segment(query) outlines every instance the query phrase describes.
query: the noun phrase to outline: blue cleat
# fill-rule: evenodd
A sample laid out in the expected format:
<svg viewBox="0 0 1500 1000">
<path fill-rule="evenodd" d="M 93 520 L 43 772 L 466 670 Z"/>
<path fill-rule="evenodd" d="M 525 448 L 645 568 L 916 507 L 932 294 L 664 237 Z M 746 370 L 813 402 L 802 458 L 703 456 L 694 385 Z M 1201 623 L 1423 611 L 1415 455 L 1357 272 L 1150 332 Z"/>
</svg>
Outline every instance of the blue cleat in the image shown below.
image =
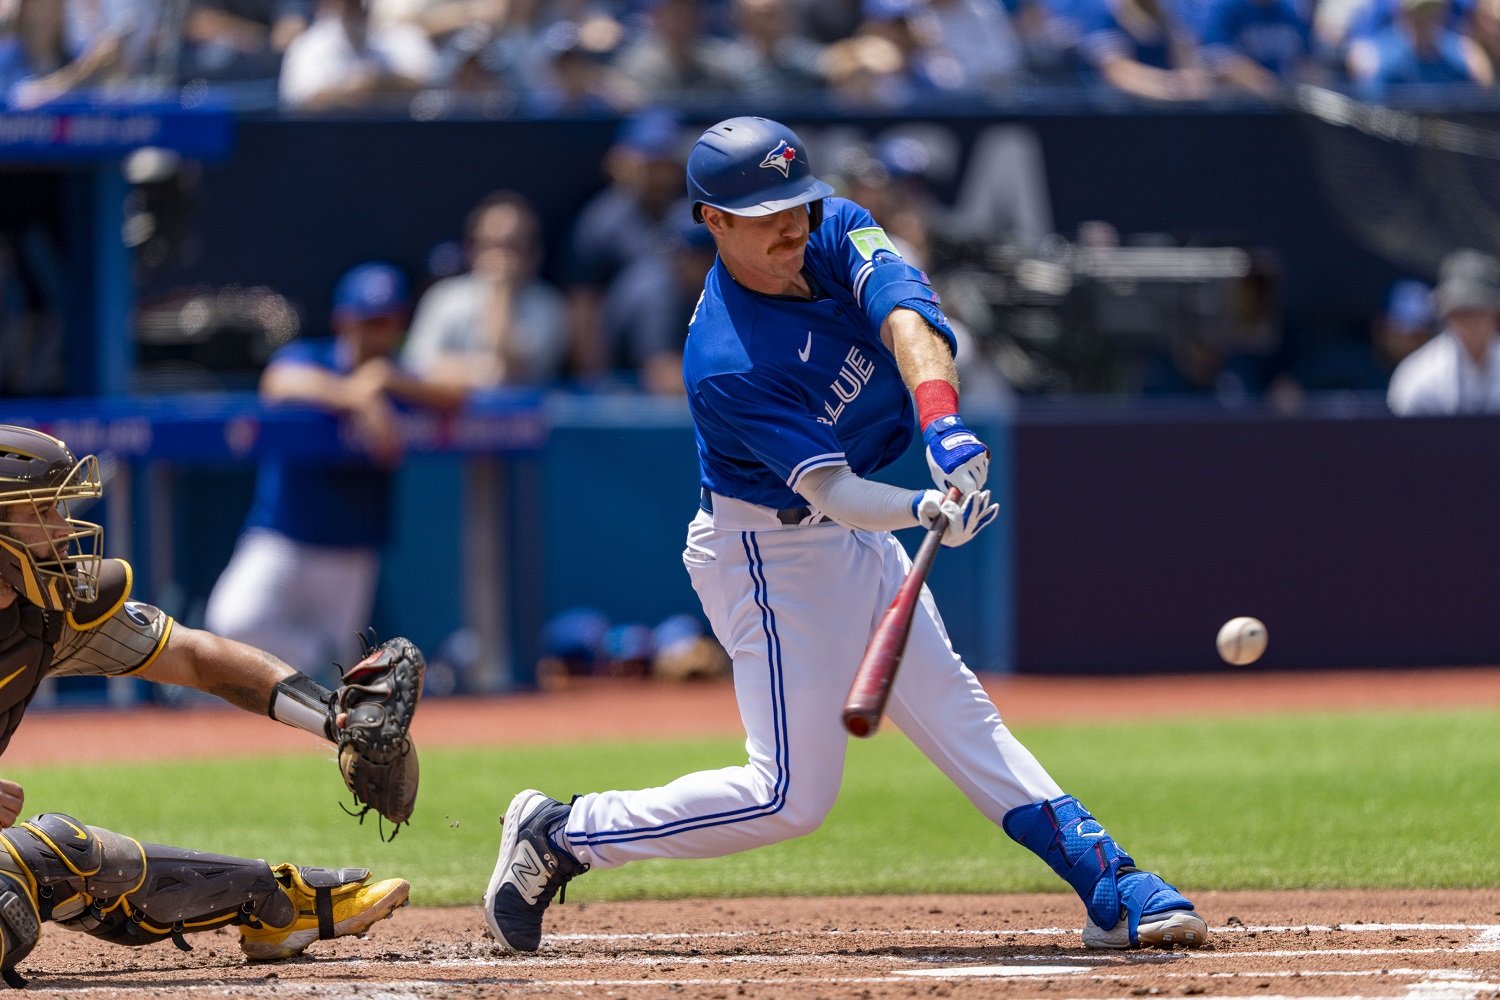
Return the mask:
<svg viewBox="0 0 1500 1000">
<path fill-rule="evenodd" d="M 553 843 L 548 832 L 565 822 L 571 808 L 534 790 L 526 790 L 514 796 L 502 820 L 502 837 L 497 864 L 484 896 L 484 914 L 490 933 L 499 944 L 511 951 L 534 952 L 539 948 L 543 915 L 555 894 L 573 877 L 586 872 L 589 868 Z"/>
<path fill-rule="evenodd" d="M 1193 911 L 1193 904 L 1155 873 L 1126 868 L 1120 871 L 1117 882 L 1121 905 L 1120 916 L 1111 928 L 1104 929 L 1089 915 L 1082 936 L 1084 945 L 1091 948 L 1126 949 L 1148 946 L 1170 949 L 1177 946 L 1192 948 L 1202 945 L 1207 939 L 1207 923 Z"/>
</svg>

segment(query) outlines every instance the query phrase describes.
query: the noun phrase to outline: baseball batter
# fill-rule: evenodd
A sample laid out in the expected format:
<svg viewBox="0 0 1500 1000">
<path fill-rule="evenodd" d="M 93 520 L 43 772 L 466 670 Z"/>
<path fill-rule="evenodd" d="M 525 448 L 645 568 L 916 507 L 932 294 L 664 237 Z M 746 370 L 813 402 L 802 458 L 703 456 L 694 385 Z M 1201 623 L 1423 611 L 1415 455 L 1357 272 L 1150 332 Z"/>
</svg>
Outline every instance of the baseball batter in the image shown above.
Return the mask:
<svg viewBox="0 0 1500 1000">
<path fill-rule="evenodd" d="M 705 131 L 688 157 L 688 188 L 695 212 L 715 239 L 719 253 L 690 325 L 683 367 L 701 465 L 700 509 L 689 527 L 684 561 L 716 636 L 733 657 L 735 689 L 747 737 L 747 764 L 688 775 L 659 788 L 586 794 L 567 806 L 531 789 L 517 794 L 505 812 L 499 858 L 484 899 L 488 929 L 508 949 L 531 952 L 539 946 L 543 913 L 556 891 L 577 874 L 646 858 L 715 857 L 805 834 L 818 827 L 835 802 L 846 754 L 841 707 L 867 641 L 911 563 L 891 531 L 947 520 L 943 545 L 964 545 L 998 515 L 987 490 L 988 450 L 959 418 L 953 333 L 924 274 L 901 259 L 871 215 L 814 177 L 799 137 L 777 121 L 735 117 Z M 976 678 L 953 650 L 930 593 L 924 590 L 889 704 L 890 717 L 987 817 L 1045 861 L 1078 892 L 1086 908 L 1083 942 L 1089 947 L 1196 946 L 1206 939 L 1206 924 L 1183 895 L 1157 875 L 1140 869 L 1077 799 L 1066 794 L 1009 731 Z M 919 425 L 937 489 L 905 490 L 867 480 L 907 448 Z M 963 493 L 960 503 L 943 499 L 950 485 Z"/>
<path fill-rule="evenodd" d="M 130 676 L 195 687 L 338 743 L 345 780 L 372 806 L 397 823 L 409 817 L 416 792 L 415 756 L 407 735 L 424 666 L 419 652 L 404 639 L 391 640 L 350 670 L 339 692 L 328 692 L 261 650 L 179 625 L 157 608 L 131 599 L 132 570 L 126 562 L 101 558 L 102 528 L 73 516 L 73 506 L 102 496 L 98 463 L 92 455 L 78 461 L 62 441 L 22 426 L 0 425 L 0 753 L 7 746 L 43 678 L 64 675 Z M 222 856 L 146 843 L 51 812 L 16 825 L 24 804 L 24 789 L 15 781 L 0 779 L 0 975 L 13 986 L 24 982 L 14 968 L 31 951 L 46 920 L 119 944 L 138 945 L 170 938 L 186 949 L 185 934 L 230 925 L 240 928 L 242 951 L 255 960 L 296 956 L 317 939 L 362 933 L 406 902 L 410 886 L 402 879 L 369 880 L 369 870 L 314 868 Z M 381 781 L 396 788 L 390 799 L 367 783 Z"/>
</svg>

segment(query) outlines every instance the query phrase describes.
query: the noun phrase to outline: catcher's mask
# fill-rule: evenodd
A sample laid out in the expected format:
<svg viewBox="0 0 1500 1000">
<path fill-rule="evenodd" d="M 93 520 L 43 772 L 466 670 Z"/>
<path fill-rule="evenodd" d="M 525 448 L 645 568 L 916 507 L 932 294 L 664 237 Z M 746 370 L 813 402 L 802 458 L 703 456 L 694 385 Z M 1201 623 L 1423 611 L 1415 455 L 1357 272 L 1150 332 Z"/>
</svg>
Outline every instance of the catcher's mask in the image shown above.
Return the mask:
<svg viewBox="0 0 1500 1000">
<path fill-rule="evenodd" d="M 103 495 L 97 459 L 91 454 L 78 461 L 62 441 L 37 431 L 13 425 L 0 425 L 0 574 L 24 599 L 47 610 L 70 611 L 79 603 L 97 598 L 98 575 L 102 556 L 102 526 L 70 516 L 74 508 Z"/>
<path fill-rule="evenodd" d="M 692 149 L 687 162 L 687 186 L 694 221 L 703 222 L 701 207 L 706 204 L 735 215 L 751 217 L 765 216 L 800 205 L 808 205 L 813 229 L 821 223 L 823 199 L 834 193 L 833 188 L 813 175 L 803 143 L 791 129 L 776 121 L 755 117 L 741 117 L 724 120 L 704 132 Z"/>
</svg>

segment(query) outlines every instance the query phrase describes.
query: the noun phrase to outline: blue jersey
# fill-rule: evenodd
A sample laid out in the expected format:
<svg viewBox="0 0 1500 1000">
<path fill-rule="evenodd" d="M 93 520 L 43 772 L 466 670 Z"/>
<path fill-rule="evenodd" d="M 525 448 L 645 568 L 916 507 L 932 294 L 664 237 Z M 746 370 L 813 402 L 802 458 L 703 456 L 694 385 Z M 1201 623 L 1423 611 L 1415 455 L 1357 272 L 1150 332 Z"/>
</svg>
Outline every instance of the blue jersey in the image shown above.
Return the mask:
<svg viewBox="0 0 1500 1000">
<path fill-rule="evenodd" d="M 1174 68 L 1173 38 L 1167 24 L 1157 21 L 1141 25 L 1142 35 L 1138 35 L 1128 29 L 1115 13 L 1114 0 L 1104 0 L 1087 6 L 1081 28 L 1080 52 L 1090 74 L 1097 80 L 1099 68 L 1112 59 L 1121 57 L 1163 70 Z"/>
<path fill-rule="evenodd" d="M 270 455 L 262 461 L 258 471 L 254 499 L 246 523 L 247 528 L 268 528 L 302 543 L 336 547 L 379 547 L 388 537 L 393 473 L 368 461 L 350 460 L 333 462 Z M 333 338 L 294 341 L 272 355 L 271 365 L 286 363 L 315 366 L 345 375 L 352 369 L 348 359 Z"/>
<path fill-rule="evenodd" d="M 777 509 L 805 504 L 796 488 L 809 470 L 845 463 L 862 477 L 888 465 L 909 447 L 915 428 L 914 406 L 891 352 L 880 339 L 880 329 L 893 304 L 906 294 L 899 282 L 874 295 L 871 275 L 877 266 L 907 269 L 867 210 L 845 199 L 827 198 L 821 225 L 809 236 L 803 269 L 815 297 L 810 300 L 761 294 L 737 285 L 719 259 L 711 270 L 690 325 L 684 352 L 684 378 L 694 423 L 703 487 L 721 495 Z M 924 294 L 952 348 L 952 337 L 926 284 L 911 280 L 909 291 Z"/>
<path fill-rule="evenodd" d="M 1291 0 L 1213 0 L 1202 39 L 1204 56 L 1212 62 L 1225 50 L 1235 51 L 1253 60 L 1270 72 L 1281 77 L 1290 77 L 1299 63 L 1310 54 L 1312 43 L 1311 27 Z"/>
</svg>

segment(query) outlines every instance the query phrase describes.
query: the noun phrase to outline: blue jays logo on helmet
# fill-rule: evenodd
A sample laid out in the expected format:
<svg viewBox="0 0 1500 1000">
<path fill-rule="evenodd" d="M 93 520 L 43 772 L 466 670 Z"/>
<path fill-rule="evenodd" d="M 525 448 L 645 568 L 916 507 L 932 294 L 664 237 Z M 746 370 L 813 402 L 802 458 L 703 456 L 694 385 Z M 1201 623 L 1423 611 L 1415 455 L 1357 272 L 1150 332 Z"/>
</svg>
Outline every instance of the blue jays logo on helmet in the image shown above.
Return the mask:
<svg viewBox="0 0 1500 1000">
<path fill-rule="evenodd" d="M 783 177 L 788 177 L 791 163 L 797 158 L 797 150 L 783 138 L 778 144 L 760 163 L 760 168 L 770 168 L 779 171 Z"/>
</svg>

